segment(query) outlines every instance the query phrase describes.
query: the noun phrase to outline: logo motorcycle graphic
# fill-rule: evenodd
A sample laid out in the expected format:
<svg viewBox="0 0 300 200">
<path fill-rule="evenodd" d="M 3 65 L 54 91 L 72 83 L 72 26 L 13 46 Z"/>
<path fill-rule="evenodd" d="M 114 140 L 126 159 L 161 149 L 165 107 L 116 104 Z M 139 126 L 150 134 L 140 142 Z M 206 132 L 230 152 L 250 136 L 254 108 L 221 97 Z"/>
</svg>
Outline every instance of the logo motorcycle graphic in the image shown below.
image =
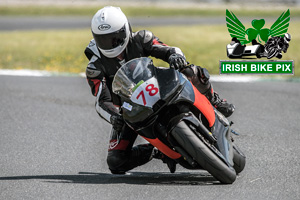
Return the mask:
<svg viewBox="0 0 300 200">
<path fill-rule="evenodd" d="M 283 12 L 270 28 L 264 28 L 265 23 L 265 19 L 256 19 L 252 20 L 252 28 L 246 29 L 239 19 L 235 16 L 233 12 L 226 10 L 226 24 L 229 32 L 232 39 L 231 43 L 227 45 L 227 56 L 230 58 L 242 58 L 246 56 L 256 56 L 257 58 L 266 57 L 269 59 L 275 57 L 282 59 L 282 52 L 286 53 L 289 46 L 289 42 L 291 41 L 291 35 L 287 33 L 289 25 L 290 17 L 290 10 L 288 9 L 287 11 Z M 245 45 L 252 42 L 252 45 L 248 46 Z M 265 41 L 265 44 L 260 44 Z"/>
</svg>

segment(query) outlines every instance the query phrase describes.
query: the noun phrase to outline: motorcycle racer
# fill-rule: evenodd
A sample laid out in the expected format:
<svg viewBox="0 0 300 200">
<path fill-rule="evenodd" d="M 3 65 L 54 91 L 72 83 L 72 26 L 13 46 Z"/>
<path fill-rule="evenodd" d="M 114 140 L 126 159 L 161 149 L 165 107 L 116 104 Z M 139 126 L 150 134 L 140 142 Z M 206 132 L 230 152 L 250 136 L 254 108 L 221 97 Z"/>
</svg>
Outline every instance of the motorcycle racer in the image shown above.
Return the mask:
<svg viewBox="0 0 300 200">
<path fill-rule="evenodd" d="M 285 37 L 278 36 L 269 38 L 267 42 L 264 47 L 264 51 L 263 56 L 268 57 L 266 58 L 271 59 L 272 57 L 276 57 L 280 59 L 282 58 L 282 50 L 285 54 L 286 53 L 289 46 L 289 42 L 291 41 L 291 36 L 289 33 L 285 33 L 284 36 Z"/>
<path fill-rule="evenodd" d="M 128 61 L 135 58 L 152 56 L 169 63 L 170 67 L 180 70 L 196 86 L 199 91 L 207 97 L 216 108 L 226 116 L 230 116 L 234 110 L 234 106 L 225 100 L 221 99 L 217 93 L 213 91 L 212 85 L 209 80 L 210 76 L 207 70 L 198 66 L 193 65 L 187 66 L 186 58 L 180 49 L 176 47 L 170 47 L 162 42 L 149 31 L 143 30 L 136 32 L 132 32 L 130 25 L 124 13 L 117 7 L 108 6 L 99 10 L 92 19 L 91 24 L 91 29 L 93 38 L 85 50 L 85 54 L 89 61 L 86 70 L 86 77 L 92 93 L 96 98 L 95 105 L 97 113 L 108 122 L 112 124 L 112 128 L 108 152 L 107 161 L 110 171 L 114 174 L 122 174 L 129 170 L 146 163 L 154 157 L 162 160 L 167 163 L 171 172 L 175 172 L 176 162 L 163 155 L 150 144 L 137 145 L 133 147 L 134 142 L 138 135 L 129 127 L 124 122 L 119 109 L 120 103 L 119 97 L 112 92 L 112 82 L 115 74 L 120 67 Z"/>
</svg>

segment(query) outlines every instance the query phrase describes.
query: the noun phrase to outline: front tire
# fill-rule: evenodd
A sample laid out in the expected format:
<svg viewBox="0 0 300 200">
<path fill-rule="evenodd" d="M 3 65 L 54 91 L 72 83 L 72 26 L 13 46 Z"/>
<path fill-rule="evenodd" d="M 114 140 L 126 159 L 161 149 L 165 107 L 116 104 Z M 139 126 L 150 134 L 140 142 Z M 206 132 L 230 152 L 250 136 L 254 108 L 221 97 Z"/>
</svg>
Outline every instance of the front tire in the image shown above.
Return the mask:
<svg viewBox="0 0 300 200">
<path fill-rule="evenodd" d="M 179 144 L 185 151 L 197 161 L 197 163 L 210 173 L 211 175 L 222 183 L 229 184 L 233 183 L 236 179 L 236 173 L 234 169 L 223 162 L 205 143 L 201 141 L 189 127 L 185 122 L 181 121 L 176 126 L 171 132 L 171 134 Z"/>
<path fill-rule="evenodd" d="M 233 166 L 237 174 L 238 174 L 244 170 L 246 162 L 246 157 L 242 151 L 236 146 L 238 145 L 233 144 L 233 160 L 234 166 Z"/>
</svg>

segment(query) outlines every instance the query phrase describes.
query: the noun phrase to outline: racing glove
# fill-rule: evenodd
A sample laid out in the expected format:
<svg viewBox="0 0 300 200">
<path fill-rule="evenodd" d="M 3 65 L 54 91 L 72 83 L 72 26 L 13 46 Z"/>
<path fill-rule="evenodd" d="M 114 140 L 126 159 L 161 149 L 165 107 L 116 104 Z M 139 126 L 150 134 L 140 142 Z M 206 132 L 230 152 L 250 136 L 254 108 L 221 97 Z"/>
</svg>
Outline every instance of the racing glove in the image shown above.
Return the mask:
<svg viewBox="0 0 300 200">
<path fill-rule="evenodd" d="M 110 121 L 112 125 L 115 130 L 120 132 L 122 130 L 124 123 L 123 117 L 120 115 L 111 115 L 110 120 Z"/>
<path fill-rule="evenodd" d="M 181 70 L 182 68 L 186 67 L 187 63 L 187 62 L 184 56 L 180 55 L 181 54 L 173 53 L 175 54 L 171 54 L 168 60 L 168 62 L 170 66 L 171 67 L 177 70 L 177 69 Z"/>
</svg>

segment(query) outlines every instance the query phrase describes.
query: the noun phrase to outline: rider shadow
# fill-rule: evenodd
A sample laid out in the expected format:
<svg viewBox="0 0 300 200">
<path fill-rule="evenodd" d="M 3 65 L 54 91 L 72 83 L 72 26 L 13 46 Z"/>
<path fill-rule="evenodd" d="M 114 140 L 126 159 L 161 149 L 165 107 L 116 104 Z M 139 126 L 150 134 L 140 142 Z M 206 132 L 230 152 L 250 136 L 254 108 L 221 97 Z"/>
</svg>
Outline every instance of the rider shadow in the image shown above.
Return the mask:
<svg viewBox="0 0 300 200">
<path fill-rule="evenodd" d="M 64 183 L 87 184 L 119 184 L 154 185 L 206 185 L 219 184 L 221 183 L 208 174 L 192 173 L 186 173 L 186 172 L 170 174 L 171 173 L 158 173 L 138 172 L 134 172 L 128 173 L 124 175 L 116 175 L 105 173 L 79 172 L 79 175 L 48 175 L 26 176 L 18 176 L 4 177 L 0 177 L 0 181 L 5 180 L 23 180 L 40 179 L 46 182 L 55 183 Z"/>
</svg>

